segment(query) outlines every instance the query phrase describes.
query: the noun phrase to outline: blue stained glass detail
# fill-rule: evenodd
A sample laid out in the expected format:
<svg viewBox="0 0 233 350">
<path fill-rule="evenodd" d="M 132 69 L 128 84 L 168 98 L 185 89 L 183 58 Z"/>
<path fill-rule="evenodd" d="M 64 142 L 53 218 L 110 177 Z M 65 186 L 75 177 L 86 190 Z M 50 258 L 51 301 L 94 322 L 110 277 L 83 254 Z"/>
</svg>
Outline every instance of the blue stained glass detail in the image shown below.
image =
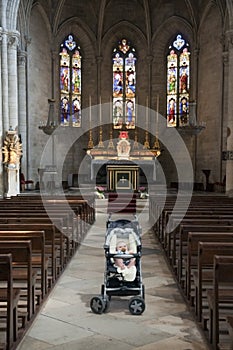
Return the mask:
<svg viewBox="0 0 233 350">
<path fill-rule="evenodd" d="M 67 40 L 65 40 L 65 46 L 71 51 L 76 47 L 76 43 L 73 39 L 73 36 L 71 35 L 69 35 Z"/>
<path fill-rule="evenodd" d="M 181 38 L 183 37 L 179 34 L 174 42 L 173 41 L 173 46 L 178 50 L 180 50 L 185 44 L 185 40 Z"/>
</svg>

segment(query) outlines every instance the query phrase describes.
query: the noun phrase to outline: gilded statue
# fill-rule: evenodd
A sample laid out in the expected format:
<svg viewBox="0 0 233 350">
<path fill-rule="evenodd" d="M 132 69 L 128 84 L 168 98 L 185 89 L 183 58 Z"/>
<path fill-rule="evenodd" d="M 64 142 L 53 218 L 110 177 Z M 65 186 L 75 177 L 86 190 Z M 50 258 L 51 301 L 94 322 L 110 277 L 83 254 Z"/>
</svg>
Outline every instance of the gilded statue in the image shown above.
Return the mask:
<svg viewBox="0 0 233 350">
<path fill-rule="evenodd" d="M 16 167 L 16 165 L 20 163 L 20 158 L 22 155 L 22 145 L 19 140 L 18 135 L 13 132 L 8 132 L 6 136 L 4 141 L 4 145 L 2 148 L 2 152 L 4 156 L 4 158 L 3 163 L 7 165 L 9 167 Z"/>
</svg>

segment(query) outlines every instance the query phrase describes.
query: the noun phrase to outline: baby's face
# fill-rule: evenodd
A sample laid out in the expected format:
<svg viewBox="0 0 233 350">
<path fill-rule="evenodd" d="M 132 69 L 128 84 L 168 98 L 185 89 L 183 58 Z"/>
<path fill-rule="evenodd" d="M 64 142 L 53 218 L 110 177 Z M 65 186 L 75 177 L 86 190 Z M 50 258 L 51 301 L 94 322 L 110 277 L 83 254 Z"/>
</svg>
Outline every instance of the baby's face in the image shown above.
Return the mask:
<svg viewBox="0 0 233 350">
<path fill-rule="evenodd" d="M 123 252 L 125 252 L 127 250 L 127 246 L 126 243 L 122 242 L 121 242 L 117 245 L 117 249 L 119 252 L 119 250 Z"/>
</svg>

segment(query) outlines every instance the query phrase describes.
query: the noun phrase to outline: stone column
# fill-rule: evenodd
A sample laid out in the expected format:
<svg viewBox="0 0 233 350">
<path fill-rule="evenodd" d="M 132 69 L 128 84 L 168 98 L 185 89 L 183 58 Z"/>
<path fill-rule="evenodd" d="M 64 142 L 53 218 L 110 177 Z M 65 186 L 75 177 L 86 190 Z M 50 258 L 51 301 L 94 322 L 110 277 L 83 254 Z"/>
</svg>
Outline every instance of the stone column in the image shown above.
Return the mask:
<svg viewBox="0 0 233 350">
<path fill-rule="evenodd" d="M 27 116 L 27 111 L 26 102 L 27 98 L 26 93 L 26 67 L 27 53 L 24 51 L 19 51 L 18 54 L 18 104 L 19 110 L 18 108 L 19 117 L 18 115 L 19 121 L 18 119 L 19 125 L 19 133 L 21 136 L 22 147 L 23 151 L 23 155 L 21 161 L 21 167 L 23 170 L 23 172 L 27 171 Z"/>
<path fill-rule="evenodd" d="M 2 93 L 2 105 L 3 125 L 3 132 L 5 132 L 9 130 L 9 126 L 8 105 L 8 59 L 7 52 L 8 54 L 7 41 L 7 36 L 6 32 L 2 32 L 2 37 L 1 58 L 1 70 L 2 88 L 3 86 Z"/>
<path fill-rule="evenodd" d="M 13 130 L 18 127 L 18 86 L 17 63 L 17 54 L 18 40 L 19 34 L 15 32 L 13 32 L 8 34 L 8 79 L 9 85 L 8 94 L 9 118 L 9 123 Z"/>
<path fill-rule="evenodd" d="M 222 109 L 222 124 L 221 145 L 221 154 L 220 175 L 220 182 L 224 180 L 223 179 L 226 173 L 226 163 L 223 158 L 223 149 L 225 152 L 226 148 L 227 140 L 228 134 L 227 136 L 228 122 L 228 112 L 227 114 L 228 108 L 228 96 L 229 76 L 229 62 L 228 51 L 225 51 L 225 47 L 224 50 L 222 54 L 223 70 L 223 79 L 222 104 L 223 102 Z"/>
<path fill-rule="evenodd" d="M 227 119 L 228 135 L 227 142 L 226 163 L 226 194 L 230 196 L 233 196 L 233 98 L 232 100 L 233 92 L 233 30 L 226 32 L 226 34 L 228 47 L 229 63 L 228 77 L 228 81 L 227 110 Z"/>
</svg>

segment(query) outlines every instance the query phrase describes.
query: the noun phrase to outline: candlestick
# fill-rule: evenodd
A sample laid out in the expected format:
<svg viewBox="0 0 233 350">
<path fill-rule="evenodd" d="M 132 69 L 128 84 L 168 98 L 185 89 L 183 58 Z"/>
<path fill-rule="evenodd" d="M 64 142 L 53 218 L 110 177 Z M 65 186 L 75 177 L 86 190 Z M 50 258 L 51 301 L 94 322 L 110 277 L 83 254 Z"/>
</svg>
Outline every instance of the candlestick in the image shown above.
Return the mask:
<svg viewBox="0 0 233 350">
<path fill-rule="evenodd" d="M 99 112 L 99 116 L 100 126 L 102 123 L 102 114 L 101 101 L 101 97 L 100 95 L 99 103 L 100 107 Z"/>
<path fill-rule="evenodd" d="M 158 135 L 158 122 L 159 108 L 159 95 L 157 95 L 157 106 L 156 121 L 156 135 Z"/>
<path fill-rule="evenodd" d="M 110 123 L 111 125 L 113 121 L 112 120 L 112 111 L 113 113 L 112 108 L 112 98 L 110 95 Z"/>
<path fill-rule="evenodd" d="M 90 128 L 91 126 L 91 118 L 92 120 L 91 111 L 91 94 L 89 97 L 89 118 Z"/>
</svg>

